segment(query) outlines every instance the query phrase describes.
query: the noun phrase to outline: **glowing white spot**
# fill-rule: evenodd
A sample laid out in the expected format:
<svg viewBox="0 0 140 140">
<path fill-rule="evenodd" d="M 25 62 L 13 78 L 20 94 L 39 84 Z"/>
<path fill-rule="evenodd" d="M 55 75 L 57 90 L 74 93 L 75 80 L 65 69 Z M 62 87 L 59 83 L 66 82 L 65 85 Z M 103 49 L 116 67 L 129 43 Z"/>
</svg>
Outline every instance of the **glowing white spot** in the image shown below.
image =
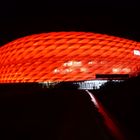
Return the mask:
<svg viewBox="0 0 140 140">
<path fill-rule="evenodd" d="M 138 50 L 134 50 L 134 55 L 136 55 L 140 56 L 140 51 Z"/>
<path fill-rule="evenodd" d="M 89 61 L 88 64 L 91 65 L 93 64 L 93 61 Z"/>
<path fill-rule="evenodd" d="M 105 61 L 100 61 L 100 64 L 105 64 L 107 62 Z"/>
<path fill-rule="evenodd" d="M 128 73 L 132 70 L 129 68 L 123 68 L 122 71 L 126 73 Z"/>
<path fill-rule="evenodd" d="M 89 61 L 88 64 L 91 65 L 98 63 L 95 61 Z"/>
<path fill-rule="evenodd" d="M 85 67 L 79 69 L 81 70 L 79 71 L 83 72 L 87 72 L 87 68 L 83 68 Z"/>
<path fill-rule="evenodd" d="M 67 63 L 64 63 L 63 66 L 67 66 Z"/>
<path fill-rule="evenodd" d="M 67 64 L 67 66 L 72 66 L 73 65 L 73 61 L 69 61 Z"/>
<path fill-rule="evenodd" d="M 114 73 L 119 73 L 121 69 L 119 68 L 113 68 L 112 71 Z"/>
<path fill-rule="evenodd" d="M 67 66 L 68 67 L 73 66 L 77 67 L 82 66 L 82 62 L 80 61 L 67 61 L 69 62 L 65 62 L 63 65 L 63 66 Z"/>
<path fill-rule="evenodd" d="M 89 81 L 79 82 L 74 83 L 79 85 L 79 89 L 91 89 L 96 88 L 94 89 L 99 89 L 101 85 L 102 86 L 105 82 L 106 84 L 107 80 L 93 80 Z"/>
<path fill-rule="evenodd" d="M 61 71 L 58 69 L 54 69 L 53 73 L 54 72 L 55 73 L 59 73 Z"/>
<path fill-rule="evenodd" d="M 75 61 L 74 64 L 76 66 L 82 66 L 82 62 L 80 61 Z"/>
<path fill-rule="evenodd" d="M 64 71 L 67 73 L 72 72 L 72 69 L 65 69 Z"/>
</svg>

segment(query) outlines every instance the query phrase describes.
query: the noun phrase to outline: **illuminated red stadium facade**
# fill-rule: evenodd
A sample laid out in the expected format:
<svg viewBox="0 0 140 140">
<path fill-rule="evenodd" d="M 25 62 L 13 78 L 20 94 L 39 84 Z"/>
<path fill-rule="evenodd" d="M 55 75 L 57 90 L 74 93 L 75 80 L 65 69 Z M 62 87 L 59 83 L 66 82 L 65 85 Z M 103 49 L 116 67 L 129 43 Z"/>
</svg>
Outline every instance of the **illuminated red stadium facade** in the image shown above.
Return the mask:
<svg viewBox="0 0 140 140">
<path fill-rule="evenodd" d="M 48 33 L 37 34 L 21 38 L 11 42 L 5 45 L 0 48 L 0 83 L 5 83 L 28 82 L 47 82 L 70 81 L 76 81 L 93 80 L 97 78 L 96 76 L 101 74 L 105 75 L 112 74 L 127 74 L 130 76 L 136 75 L 139 73 L 140 59 L 140 44 L 137 42 L 117 37 L 99 34 L 94 33 L 76 32 L 54 32 Z"/>
</svg>

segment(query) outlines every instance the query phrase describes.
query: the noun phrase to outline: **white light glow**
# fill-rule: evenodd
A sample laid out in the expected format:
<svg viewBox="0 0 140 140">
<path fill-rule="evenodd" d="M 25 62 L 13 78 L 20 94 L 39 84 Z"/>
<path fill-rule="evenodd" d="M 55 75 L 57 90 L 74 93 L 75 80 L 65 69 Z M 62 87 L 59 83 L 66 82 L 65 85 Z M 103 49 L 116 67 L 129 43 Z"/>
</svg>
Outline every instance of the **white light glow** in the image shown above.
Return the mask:
<svg viewBox="0 0 140 140">
<path fill-rule="evenodd" d="M 136 55 L 140 56 L 140 51 L 138 50 L 134 50 L 134 55 Z"/>
<path fill-rule="evenodd" d="M 87 90 L 86 91 L 90 97 L 92 102 L 93 102 L 96 107 L 99 108 L 99 105 L 97 101 L 96 100 L 95 96 Z"/>
<path fill-rule="evenodd" d="M 93 89 L 93 88 L 97 89 L 101 88 L 99 87 L 108 81 L 106 80 L 93 80 L 89 81 L 79 82 L 80 83 L 77 82 L 78 85 L 79 83 L 79 89 Z"/>
<path fill-rule="evenodd" d="M 93 65 L 97 63 L 96 61 L 89 61 L 88 63 L 89 65 Z"/>
<path fill-rule="evenodd" d="M 72 72 L 72 69 L 66 69 L 65 68 L 64 73 L 68 73 Z"/>
<path fill-rule="evenodd" d="M 123 68 L 122 71 L 126 73 L 132 72 L 131 71 L 131 69 L 129 68 Z"/>
<path fill-rule="evenodd" d="M 85 67 L 79 69 L 81 70 L 79 71 L 83 72 L 87 72 L 87 68 L 83 68 Z"/>
<path fill-rule="evenodd" d="M 63 66 L 67 66 L 68 67 L 73 66 L 77 67 L 82 66 L 82 62 L 80 61 L 67 61 L 69 62 L 65 62 L 63 65 Z"/>
<path fill-rule="evenodd" d="M 89 61 L 88 64 L 91 65 L 95 62 L 92 61 Z"/>
<path fill-rule="evenodd" d="M 118 73 L 122 70 L 119 68 L 112 68 L 112 72 L 114 73 Z"/>
<path fill-rule="evenodd" d="M 91 80 L 91 81 L 77 82 L 74 83 L 79 85 L 79 89 L 98 89 L 104 84 L 109 81 L 107 80 Z M 113 80 L 111 81 L 117 82 L 124 81 L 122 80 Z"/>
<path fill-rule="evenodd" d="M 60 72 L 60 70 L 58 69 L 54 69 L 54 71 L 53 71 L 55 74 Z"/>
</svg>

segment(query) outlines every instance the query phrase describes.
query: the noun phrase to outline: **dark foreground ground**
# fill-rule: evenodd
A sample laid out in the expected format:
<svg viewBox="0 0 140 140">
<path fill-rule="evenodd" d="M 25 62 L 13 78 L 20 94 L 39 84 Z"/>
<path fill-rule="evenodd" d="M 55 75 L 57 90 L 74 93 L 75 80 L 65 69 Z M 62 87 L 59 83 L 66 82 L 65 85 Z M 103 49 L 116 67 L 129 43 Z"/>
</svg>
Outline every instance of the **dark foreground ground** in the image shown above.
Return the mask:
<svg viewBox="0 0 140 140">
<path fill-rule="evenodd" d="M 140 108 L 139 110 L 140 104 L 140 78 L 139 76 L 137 77 L 131 78 L 123 82 L 111 82 L 111 81 L 102 86 L 99 90 L 93 91 L 92 92 L 96 94 L 97 98 L 101 101 L 103 106 L 107 109 L 112 116 L 117 122 L 123 132 L 124 133 L 125 133 L 127 139 L 134 140 L 132 139 L 139 140 L 140 138 Z"/>
<path fill-rule="evenodd" d="M 5 92 L 0 94 L 0 124 L 1 132 L 0 139 L 7 140 L 7 139 L 24 140 L 47 140 L 45 139 L 52 140 L 83 140 L 98 139 L 107 140 L 112 139 L 108 132 L 103 123 L 102 117 L 98 114 L 96 109 L 90 101 L 90 99 L 83 91 L 69 90 L 71 91 L 61 90 L 53 90 L 42 93 L 37 91 L 31 91 L 27 92 L 23 91 L 19 92 L 20 91 L 11 92 L 13 91 Z"/>
<path fill-rule="evenodd" d="M 7 85 L 0 85 L 0 139 L 5 140 L 13 139 L 16 140 L 47 140 L 92 140 L 112 140 L 116 139 L 110 134 L 104 123 L 104 119 L 97 109 L 92 103 L 89 96 L 84 91 L 75 89 L 68 87 L 64 88 L 61 84 L 61 90 L 58 86 L 57 89 L 44 89 L 40 87 L 35 84 L 30 85 L 26 84 L 18 85 Z M 140 87 L 139 85 L 140 81 L 140 77 L 134 78 L 121 83 L 109 82 L 101 87 L 99 90 L 93 90 L 91 91 L 98 99 L 102 104 L 109 114 L 113 119 L 125 137 L 129 140 L 135 140 L 140 139 L 140 123 L 139 108 L 140 104 L 139 100 L 140 96 Z"/>
</svg>

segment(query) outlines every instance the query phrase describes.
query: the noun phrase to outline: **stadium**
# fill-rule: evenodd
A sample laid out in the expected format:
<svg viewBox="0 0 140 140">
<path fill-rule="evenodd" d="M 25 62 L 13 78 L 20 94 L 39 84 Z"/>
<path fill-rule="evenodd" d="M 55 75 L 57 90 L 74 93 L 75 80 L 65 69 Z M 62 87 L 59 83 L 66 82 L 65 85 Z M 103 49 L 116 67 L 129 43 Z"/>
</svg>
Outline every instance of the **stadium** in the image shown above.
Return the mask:
<svg viewBox="0 0 140 140">
<path fill-rule="evenodd" d="M 125 78 L 128 76 L 136 75 L 139 73 L 140 55 L 140 49 L 139 51 L 140 44 L 134 41 L 129 40 L 117 37 L 99 34 L 94 33 L 78 32 L 54 32 L 48 33 L 37 34 L 21 38 L 11 42 L 7 44 L 0 48 L 0 62 L 1 66 L 0 73 L 0 83 L 13 82 L 54 82 L 69 81 L 73 81 L 94 80 L 100 78 Z"/>
<path fill-rule="evenodd" d="M 116 80 L 122 80 L 134 76 L 138 75 L 139 71 L 140 59 L 140 49 L 139 51 L 140 44 L 137 42 L 122 38 L 101 34 L 86 32 L 53 32 L 47 33 L 37 34 L 21 38 L 20 38 L 5 45 L 0 48 L 0 62 L 1 66 L 0 73 L 0 83 L 36 82 L 48 84 L 49 83 L 54 83 L 68 81 L 74 82 L 79 85 L 79 89 L 92 89 L 93 87 L 98 88 L 109 79 Z"/>
</svg>

